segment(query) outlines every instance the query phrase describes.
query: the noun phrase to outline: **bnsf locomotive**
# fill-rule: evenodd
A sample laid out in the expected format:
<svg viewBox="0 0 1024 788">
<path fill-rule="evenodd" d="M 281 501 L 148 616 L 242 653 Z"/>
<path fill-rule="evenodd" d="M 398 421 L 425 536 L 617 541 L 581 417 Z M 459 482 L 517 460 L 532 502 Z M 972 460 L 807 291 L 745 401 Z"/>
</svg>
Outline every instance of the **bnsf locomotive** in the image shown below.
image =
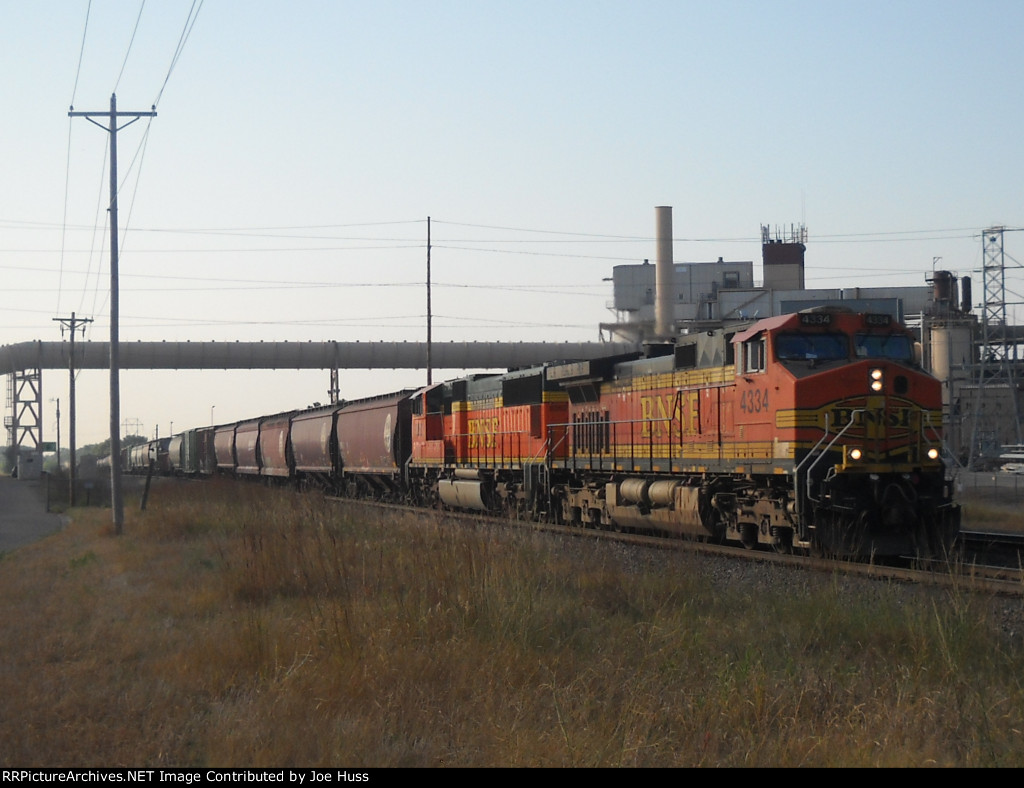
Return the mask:
<svg viewBox="0 0 1024 788">
<path fill-rule="evenodd" d="M 476 375 L 385 396 L 189 431 L 125 459 L 129 471 L 156 463 L 177 474 L 228 473 L 317 483 L 339 494 L 366 496 L 612 529 L 641 529 L 703 538 L 851 556 L 941 555 L 956 539 L 960 518 L 942 458 L 940 383 L 917 364 L 913 334 L 888 316 L 821 308 L 677 338 L 672 344 L 650 346 L 645 353 L 578 362 L 556 362 L 497 375 Z"/>
</svg>

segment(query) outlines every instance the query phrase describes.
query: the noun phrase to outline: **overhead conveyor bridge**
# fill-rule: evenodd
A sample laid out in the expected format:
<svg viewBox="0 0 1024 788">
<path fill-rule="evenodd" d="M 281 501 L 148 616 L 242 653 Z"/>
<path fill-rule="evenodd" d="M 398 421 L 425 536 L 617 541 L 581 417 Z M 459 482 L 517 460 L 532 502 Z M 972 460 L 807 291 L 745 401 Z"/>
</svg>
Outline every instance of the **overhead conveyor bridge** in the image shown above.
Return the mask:
<svg viewBox="0 0 1024 788">
<path fill-rule="evenodd" d="M 339 369 L 427 369 L 427 342 L 361 342 L 313 341 L 303 342 L 121 342 L 118 347 L 118 369 L 185 370 L 327 369 L 331 371 L 331 390 L 337 398 Z M 42 369 L 69 369 L 70 342 L 31 341 L 0 347 L 0 373 L 11 376 L 9 403 L 12 413 L 4 420 L 16 445 L 37 451 L 42 441 Z M 633 352 L 639 348 L 629 343 L 469 342 L 434 343 L 430 345 L 430 367 L 437 369 L 500 369 L 529 366 L 550 361 L 588 359 Z M 77 342 L 74 347 L 74 369 L 110 369 L 110 346 L 108 342 Z"/>
<path fill-rule="evenodd" d="M 427 365 L 427 344 L 420 342 L 122 342 L 119 346 L 119 368 L 126 369 L 425 369 Z M 627 343 L 468 342 L 431 343 L 431 367 L 439 369 L 498 369 L 527 366 L 548 361 L 586 359 L 631 352 L 638 347 Z M 7 374 L 46 369 L 67 369 L 69 364 L 69 342 L 32 341 L 0 347 L 0 373 Z M 75 369 L 109 369 L 109 342 L 77 342 L 75 346 Z"/>
</svg>

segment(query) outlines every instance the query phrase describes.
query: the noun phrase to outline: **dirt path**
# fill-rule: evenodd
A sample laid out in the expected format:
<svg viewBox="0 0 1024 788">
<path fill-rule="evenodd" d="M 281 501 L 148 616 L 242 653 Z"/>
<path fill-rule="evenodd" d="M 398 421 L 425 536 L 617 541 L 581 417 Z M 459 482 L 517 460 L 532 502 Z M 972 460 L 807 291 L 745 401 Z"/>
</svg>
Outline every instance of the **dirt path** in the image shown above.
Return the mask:
<svg viewBox="0 0 1024 788">
<path fill-rule="evenodd" d="M 11 550 L 39 539 L 57 531 L 64 525 L 65 519 L 60 515 L 46 512 L 46 480 L 23 481 L 6 476 L 0 476 L 0 552 Z"/>
</svg>

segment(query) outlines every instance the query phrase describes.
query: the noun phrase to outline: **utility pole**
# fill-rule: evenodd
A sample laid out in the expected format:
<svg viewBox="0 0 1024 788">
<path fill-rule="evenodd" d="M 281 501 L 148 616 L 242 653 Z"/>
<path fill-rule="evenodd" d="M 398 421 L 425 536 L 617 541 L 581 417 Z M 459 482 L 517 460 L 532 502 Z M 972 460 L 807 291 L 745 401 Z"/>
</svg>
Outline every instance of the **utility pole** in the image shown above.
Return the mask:
<svg viewBox="0 0 1024 788">
<path fill-rule="evenodd" d="M 59 476 L 61 464 L 61 449 L 60 426 L 60 399 L 56 398 L 56 450 L 57 460 L 56 467 L 58 476 Z"/>
<path fill-rule="evenodd" d="M 108 132 L 110 140 L 110 202 L 109 206 L 110 224 L 110 407 L 111 498 L 114 531 L 117 536 L 123 533 L 124 512 L 122 495 L 119 420 L 120 399 L 119 394 L 119 299 L 118 276 L 117 161 L 117 132 L 142 117 L 156 117 L 155 105 L 150 112 L 118 112 L 116 106 L 116 94 L 111 95 L 109 112 L 75 112 L 72 107 L 69 112 L 69 117 L 84 117 L 98 127 Z M 131 118 L 124 126 L 118 127 L 118 118 Z M 108 118 L 109 126 L 97 121 L 96 117 Z"/>
<path fill-rule="evenodd" d="M 53 318 L 54 322 L 60 322 L 62 335 L 66 328 L 70 333 L 69 372 L 69 453 L 69 506 L 76 506 L 76 419 L 75 338 L 76 330 L 81 329 L 84 337 L 85 326 L 94 321 L 90 318 L 77 318 L 76 313 L 72 312 L 70 318 Z M 58 470 L 60 466 L 60 456 L 58 448 Z M 59 404 L 58 406 L 58 436 L 59 434 Z"/>
</svg>

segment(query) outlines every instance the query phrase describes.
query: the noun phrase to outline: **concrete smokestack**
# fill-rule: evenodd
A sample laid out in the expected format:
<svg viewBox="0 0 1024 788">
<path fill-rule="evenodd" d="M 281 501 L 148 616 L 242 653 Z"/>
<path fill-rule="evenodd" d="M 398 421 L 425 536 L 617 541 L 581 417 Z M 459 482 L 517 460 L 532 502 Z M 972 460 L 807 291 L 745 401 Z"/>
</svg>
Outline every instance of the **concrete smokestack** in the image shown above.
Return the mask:
<svg viewBox="0 0 1024 788">
<path fill-rule="evenodd" d="M 656 216 L 656 290 L 655 313 L 655 332 L 659 338 L 669 338 L 674 336 L 674 301 L 673 297 L 674 281 L 673 241 L 672 209 L 669 205 L 655 208 Z"/>
</svg>

